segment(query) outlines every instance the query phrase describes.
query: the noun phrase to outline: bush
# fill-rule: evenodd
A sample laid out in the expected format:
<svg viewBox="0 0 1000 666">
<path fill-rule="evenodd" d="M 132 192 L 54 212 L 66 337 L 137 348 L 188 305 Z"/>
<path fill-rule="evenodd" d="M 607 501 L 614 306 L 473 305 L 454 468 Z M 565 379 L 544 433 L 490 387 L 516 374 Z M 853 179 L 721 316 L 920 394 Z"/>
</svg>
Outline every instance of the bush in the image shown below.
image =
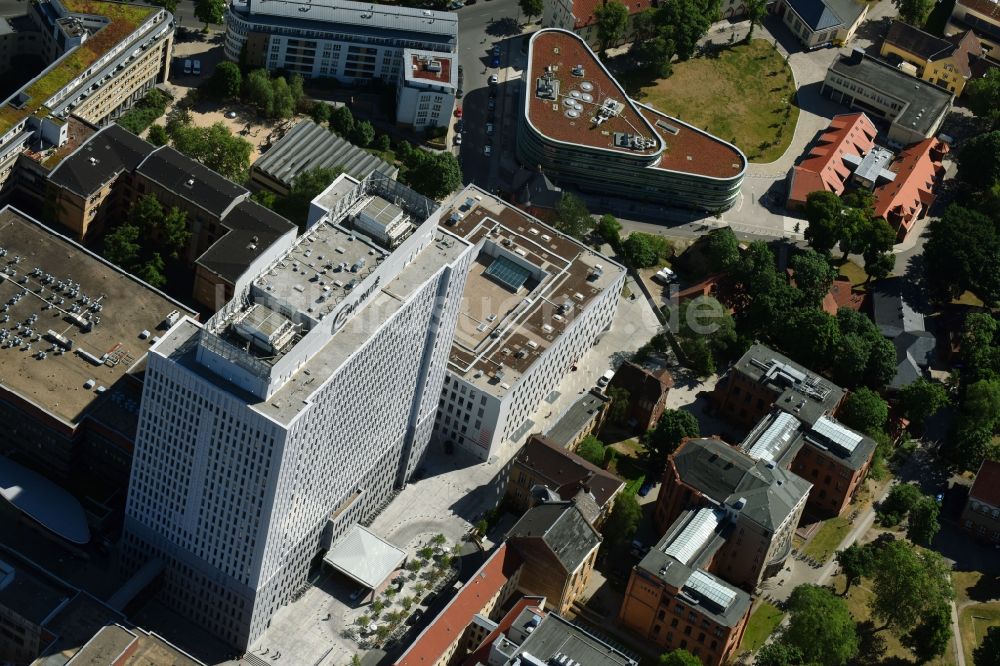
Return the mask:
<svg viewBox="0 0 1000 666">
<path fill-rule="evenodd" d="M 164 114 L 169 101 L 168 97 L 157 89 L 151 89 L 133 108 L 118 119 L 118 124 L 134 134 L 139 135 L 150 126 L 153 122 Z"/>
<path fill-rule="evenodd" d="M 580 457 L 595 465 L 599 466 L 603 465 L 605 458 L 605 447 L 603 443 L 593 435 L 589 435 L 580 442 L 576 452 Z"/>
</svg>

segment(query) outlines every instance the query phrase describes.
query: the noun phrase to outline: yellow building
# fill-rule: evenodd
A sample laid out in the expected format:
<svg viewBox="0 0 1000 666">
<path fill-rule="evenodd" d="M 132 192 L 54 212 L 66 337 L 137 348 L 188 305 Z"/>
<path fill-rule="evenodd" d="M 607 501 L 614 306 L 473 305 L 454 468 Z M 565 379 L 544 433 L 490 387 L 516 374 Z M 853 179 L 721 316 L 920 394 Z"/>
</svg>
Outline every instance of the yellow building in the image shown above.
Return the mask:
<svg viewBox="0 0 1000 666">
<path fill-rule="evenodd" d="M 975 64 L 983 58 L 983 50 L 979 39 L 969 30 L 944 38 L 934 36 L 898 20 L 894 20 L 882 45 L 880 53 L 883 58 L 891 61 L 894 57 L 911 66 L 909 73 L 952 92 L 958 97 L 962 94 L 966 82 L 973 77 Z M 903 70 L 909 69 L 903 64 Z"/>
</svg>

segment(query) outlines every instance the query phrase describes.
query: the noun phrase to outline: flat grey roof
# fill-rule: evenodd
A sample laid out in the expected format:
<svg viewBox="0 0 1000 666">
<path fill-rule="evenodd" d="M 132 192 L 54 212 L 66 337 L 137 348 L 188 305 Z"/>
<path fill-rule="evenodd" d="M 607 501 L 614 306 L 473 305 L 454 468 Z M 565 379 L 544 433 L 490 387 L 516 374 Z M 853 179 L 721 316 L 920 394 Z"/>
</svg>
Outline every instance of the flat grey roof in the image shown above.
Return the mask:
<svg viewBox="0 0 1000 666">
<path fill-rule="evenodd" d="M 81 505 L 69 492 L 35 472 L 3 456 L 0 456 L 0 496 L 9 502 L 16 508 L 55 534 L 75 544 L 84 544 L 90 541 L 90 535 L 85 513 Z"/>
<path fill-rule="evenodd" d="M 354 524 L 346 534 L 324 555 L 323 561 L 367 588 L 376 589 L 396 570 L 402 565 L 406 558 L 405 552 L 359 524 Z"/>
<path fill-rule="evenodd" d="M 362 180 L 375 170 L 392 177 L 397 173 L 398 169 L 369 152 L 349 142 L 310 120 L 303 120 L 254 163 L 251 170 L 252 174 L 259 173 L 279 183 L 286 188 L 291 188 L 296 177 L 304 172 L 319 168 L 339 167 L 352 177 Z"/>
<path fill-rule="evenodd" d="M 554 657 L 561 654 L 578 663 L 587 666 L 636 666 L 637 662 L 585 630 L 554 613 L 547 613 L 519 647 L 516 654 L 527 653 L 546 663 Z"/>
<path fill-rule="evenodd" d="M 596 413 L 610 399 L 592 392 L 588 392 L 569 406 L 556 423 L 551 426 L 544 435 L 561 446 L 567 446 L 581 431 L 589 423 L 593 420 Z"/>
<path fill-rule="evenodd" d="M 7 305 L 6 339 L 0 347 L 0 384 L 4 389 L 73 427 L 81 421 L 92 404 L 109 397 L 98 392 L 99 386 L 109 389 L 126 375 L 145 355 L 162 322 L 170 312 L 191 313 L 186 307 L 109 263 L 83 247 L 9 206 L 0 210 L 0 246 L 8 253 L 0 259 L 0 304 Z M 72 349 L 60 355 L 51 350 L 56 342 L 46 333 L 50 330 L 72 342 Z M 87 332 L 73 317 L 98 316 L 101 320 Z M 95 313 L 90 310 L 96 301 L 102 309 Z M 141 331 L 150 333 L 146 340 L 140 337 Z M 38 358 L 38 352 L 46 352 L 45 360 Z M 71 281 L 76 294 L 65 285 Z M 46 280 L 46 273 L 55 279 L 51 283 Z M 82 305 L 78 314 L 71 309 Z M 21 345 L 11 344 L 20 337 Z M 32 275 L 37 267 L 42 273 Z"/>
<path fill-rule="evenodd" d="M 866 54 L 852 53 L 840 55 L 829 67 L 829 71 L 857 81 L 866 87 L 902 101 L 905 105 L 893 121 L 893 123 L 927 135 L 937 122 L 951 106 L 953 95 L 944 89 L 905 73 L 882 61 Z"/>
<path fill-rule="evenodd" d="M 0 552 L 0 606 L 14 610 L 26 620 L 39 626 L 57 607 L 76 593 L 73 589 L 63 586 L 51 578 L 43 571 L 7 552 Z"/>
<path fill-rule="evenodd" d="M 235 0 L 230 5 L 231 9 L 254 17 L 270 17 L 312 23 L 313 30 L 331 30 L 337 25 L 422 33 L 430 35 L 443 35 L 457 39 L 458 27 L 458 15 L 452 12 L 444 12 L 390 5 L 359 2 L 348 0 L 317 0 L 309 2 L 298 2 L 291 0 L 256 0 L 241 3 Z"/>
</svg>

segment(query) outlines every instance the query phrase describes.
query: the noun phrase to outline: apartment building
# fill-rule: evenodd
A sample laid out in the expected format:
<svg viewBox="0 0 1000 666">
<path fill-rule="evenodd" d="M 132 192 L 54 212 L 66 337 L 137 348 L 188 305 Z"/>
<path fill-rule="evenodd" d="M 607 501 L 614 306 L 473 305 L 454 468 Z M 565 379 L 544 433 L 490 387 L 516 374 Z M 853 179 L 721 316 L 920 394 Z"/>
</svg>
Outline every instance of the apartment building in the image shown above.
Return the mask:
<svg viewBox="0 0 1000 666">
<path fill-rule="evenodd" d="M 443 227 L 474 245 L 477 251 L 465 287 L 435 427 L 438 440 L 455 445 L 486 461 L 507 441 L 518 443 L 532 430 L 532 414 L 613 321 L 625 276 L 624 267 L 471 184 L 446 204 L 439 220 Z"/>
<path fill-rule="evenodd" d="M 9 205 L 0 210 L 0 324 L 0 363 L 6 370 L 0 393 L 0 426 L 5 432 L 5 453 L 61 483 L 88 478 L 92 488 L 107 480 L 121 488 L 127 480 L 138 407 L 137 396 L 142 363 L 151 340 L 182 314 L 193 314 L 184 306 Z"/>
<path fill-rule="evenodd" d="M 528 65 L 523 78 L 523 104 L 517 128 L 517 158 L 527 170 L 543 170 L 549 178 L 602 196 L 644 200 L 670 206 L 715 212 L 727 210 L 736 202 L 746 170 L 746 158 L 735 146 L 670 116 L 630 99 L 580 35 L 561 29 L 546 29 L 536 32 L 529 41 Z"/>
<path fill-rule="evenodd" d="M 396 89 L 397 95 L 397 123 L 409 129 L 421 131 L 431 128 L 443 128 L 449 125 L 455 105 L 458 88 L 458 60 L 456 55 L 410 49 L 405 49 L 403 53 L 403 66 L 400 71 Z"/>
<path fill-rule="evenodd" d="M 752 592 L 765 579 L 780 571 L 791 552 L 793 534 L 802 515 L 811 486 L 809 482 L 770 461 L 758 459 L 716 438 L 688 439 L 669 457 L 654 510 L 654 524 L 661 533 L 666 533 L 685 510 L 712 507 L 728 512 L 732 526 L 729 536 L 714 556 L 714 572 L 733 585 Z"/>
<path fill-rule="evenodd" d="M 960 519 L 961 526 L 975 537 L 988 543 L 1000 543 L 1000 461 L 985 460 L 980 467 L 970 491 Z"/>
<path fill-rule="evenodd" d="M 26 151 L 34 159 L 50 167 L 66 154 L 59 149 L 72 145 L 70 118 L 74 117 L 101 128 L 123 114 L 154 85 L 167 80 L 174 31 L 172 14 L 158 7 L 92 0 L 42 0 L 29 4 L 28 14 L 33 30 L 22 20 L 17 24 L 24 29 L 13 38 L 31 43 L 26 48 L 39 52 L 49 65 L 4 101 L 0 115 L 0 188 L 8 180 L 17 157 Z"/>
<path fill-rule="evenodd" d="M 822 94 L 846 106 L 879 117 L 889 123 L 887 138 L 889 143 L 901 147 L 936 136 L 946 115 L 950 111 L 954 98 L 953 93 L 932 83 L 917 78 L 856 48 L 849 54 L 842 54 L 830 65 L 820 90 Z"/>
<path fill-rule="evenodd" d="M 713 572 L 719 552 L 733 536 L 735 515 L 729 507 L 719 508 L 706 506 L 680 512 L 660 541 L 632 570 L 619 614 L 619 623 L 664 651 L 684 649 L 692 653 L 706 666 L 722 666 L 739 646 L 749 618 L 752 601 L 748 593 Z"/>
<path fill-rule="evenodd" d="M 87 239 L 107 224 L 116 222 L 127 216 L 129 207 L 143 195 L 154 195 L 165 208 L 175 207 L 184 212 L 191 236 L 183 256 L 196 272 L 192 295 L 196 302 L 212 312 L 223 306 L 266 266 L 289 248 L 297 235 L 296 225 L 250 199 L 250 192 L 168 146 L 156 147 L 114 124 L 94 134 L 58 164 L 39 187 L 49 203 L 46 207 L 53 221 L 71 230 L 78 239 Z"/>
<path fill-rule="evenodd" d="M 948 90 L 960 97 L 967 81 L 974 77 L 984 53 L 981 43 L 972 31 L 968 30 L 945 37 L 937 37 L 899 20 L 893 20 L 881 46 L 880 54 L 883 59 L 897 58 L 911 67 L 914 75 Z"/>
<path fill-rule="evenodd" d="M 225 58 L 243 63 L 250 68 L 263 67 L 270 71 L 278 69 L 311 78 L 332 78 L 348 84 L 365 84 L 373 78 L 390 84 L 405 81 L 410 62 L 406 59 L 405 50 L 453 58 L 457 50 L 458 14 L 389 4 L 375 4 L 345 0 L 254 2 L 250 0 L 231 0 L 226 15 Z M 411 109 L 407 98 L 404 105 L 397 108 L 397 121 L 405 125 L 417 126 L 419 103 Z M 425 95 L 442 93 L 423 91 Z"/>
<path fill-rule="evenodd" d="M 465 279 L 476 254 L 471 244 L 439 226 L 440 211 L 434 203 L 377 173 L 360 182 L 343 174 L 312 202 L 310 229 L 239 292 L 203 326 L 185 317 L 150 348 L 126 512 L 123 565 L 132 572 L 154 557 L 163 563 L 162 600 L 228 643 L 244 650 L 260 637 L 275 611 L 305 586 L 310 563 L 357 523 L 372 519 L 421 462 L 431 435 Z M 395 243 L 385 242 L 391 227 Z"/>
</svg>

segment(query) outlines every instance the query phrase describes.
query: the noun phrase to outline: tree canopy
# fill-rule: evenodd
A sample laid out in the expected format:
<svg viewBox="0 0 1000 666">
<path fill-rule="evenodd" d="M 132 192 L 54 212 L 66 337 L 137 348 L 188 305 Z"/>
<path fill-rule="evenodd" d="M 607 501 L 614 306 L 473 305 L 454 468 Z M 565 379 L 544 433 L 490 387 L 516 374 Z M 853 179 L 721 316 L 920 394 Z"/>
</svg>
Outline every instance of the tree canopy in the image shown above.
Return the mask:
<svg viewBox="0 0 1000 666">
<path fill-rule="evenodd" d="M 849 395 L 838 412 L 837 416 L 844 424 L 870 435 L 883 430 L 888 418 L 888 403 L 878 394 L 865 386 L 856 390 Z"/>
<path fill-rule="evenodd" d="M 544 8 L 544 4 L 543 0 L 518 0 L 518 5 L 520 9 L 525 15 L 529 22 L 530 22 L 533 17 L 542 15 Z"/>
<path fill-rule="evenodd" d="M 844 550 L 837 552 L 836 559 L 845 577 L 845 588 L 843 594 L 846 595 L 852 585 L 859 584 L 862 578 L 871 576 L 875 565 L 876 555 L 873 548 L 854 543 Z"/>
<path fill-rule="evenodd" d="M 708 264 L 708 270 L 713 273 L 730 270 L 736 265 L 740 258 L 739 243 L 731 227 L 726 226 L 721 228 L 711 230 L 703 237 L 704 251 Z"/>
<path fill-rule="evenodd" d="M 616 547 L 625 544 L 635 534 L 642 516 L 642 511 L 635 496 L 630 493 L 623 492 L 618 495 L 611 511 L 603 527 L 602 533 L 606 544 L 611 547 Z"/>
<path fill-rule="evenodd" d="M 911 508 L 909 515 L 909 522 L 907 532 L 907 538 L 918 545 L 930 546 L 940 527 L 938 520 L 939 512 L 939 505 L 936 499 L 925 495 Z"/>
<path fill-rule="evenodd" d="M 899 635 L 903 635 L 913 629 L 925 614 L 951 599 L 954 593 L 948 575 L 948 568 L 940 554 L 933 551 L 916 549 L 906 541 L 894 540 L 880 548 L 876 567 L 872 579 L 873 598 L 871 604 L 872 614 Z"/>
<path fill-rule="evenodd" d="M 221 24 L 224 17 L 226 6 L 225 0 L 194 0 L 194 13 L 197 19 L 203 22 L 207 30 L 208 24 Z"/>
<path fill-rule="evenodd" d="M 286 196 L 278 198 L 275 202 L 273 208 L 277 212 L 304 229 L 307 222 L 310 202 L 331 184 L 344 170 L 339 167 L 319 167 L 299 174 L 295 179 L 289 192 Z"/>
<path fill-rule="evenodd" d="M 928 419 L 948 404 L 950 400 L 946 388 L 938 382 L 921 377 L 900 389 L 897 394 L 898 404 L 905 418 L 921 430 Z"/>
<path fill-rule="evenodd" d="M 594 17 L 597 35 L 602 51 L 617 43 L 624 38 L 627 27 L 629 13 L 627 8 L 618 0 L 606 0 L 594 9 Z"/>
<path fill-rule="evenodd" d="M 186 247 L 191 235 L 186 223 L 186 214 L 175 207 L 166 210 L 154 195 L 148 194 L 135 200 L 130 207 L 127 217 L 107 232 L 103 240 L 105 258 L 157 288 L 164 286 L 167 281 L 165 274 L 167 265 L 164 256 L 176 262 L 180 259 L 180 253 Z"/>
<path fill-rule="evenodd" d="M 655 428 L 646 433 L 645 442 L 649 462 L 650 476 L 654 477 L 661 473 L 665 465 L 667 456 L 677 448 L 683 438 L 688 437 L 697 437 L 700 433 L 698 421 L 690 412 L 682 410 L 667 409 L 662 414 Z"/>
<path fill-rule="evenodd" d="M 974 136 L 967 140 L 961 149 L 958 156 L 958 178 L 975 189 L 980 190 L 987 189 L 1000 180 L 1000 130 L 995 130 L 990 132 Z"/>
<path fill-rule="evenodd" d="M 993 306 L 1000 302 L 1000 218 L 992 219 L 977 211 L 953 203 L 947 207 L 941 217 L 930 223 L 924 250 L 924 258 L 927 274 L 936 276 L 928 285 L 931 292 L 938 300 L 947 301 L 959 296 L 966 290 L 971 290 L 987 304 Z"/>
<path fill-rule="evenodd" d="M 401 151 L 401 157 L 405 166 L 401 174 L 401 180 L 419 193 L 432 199 L 442 199 L 460 187 L 462 183 L 461 168 L 455 155 L 449 152 L 432 152 L 418 148 Z"/>
<path fill-rule="evenodd" d="M 934 6 L 934 0 L 892 0 L 898 10 L 900 19 L 909 24 L 921 28 L 924 24 Z"/>
<path fill-rule="evenodd" d="M 216 65 L 211 78 L 208 83 L 208 90 L 217 97 L 221 99 L 233 99 L 239 97 L 242 89 L 242 72 L 237 64 L 229 61 L 223 61 Z"/>
<path fill-rule="evenodd" d="M 605 444 L 594 435 L 588 435 L 580 442 L 575 453 L 589 462 L 597 466 L 602 466 L 605 455 Z"/>
<path fill-rule="evenodd" d="M 792 258 L 790 264 L 794 272 L 794 278 L 796 287 L 801 293 L 806 304 L 817 308 L 821 306 L 824 298 L 829 292 L 833 282 L 838 273 L 826 257 L 812 250 L 796 254 Z"/>
<path fill-rule="evenodd" d="M 700 659 L 684 649 L 677 649 L 667 653 L 662 654 L 659 659 L 660 666 L 701 666 L 702 663 Z"/>
<path fill-rule="evenodd" d="M 983 77 L 971 79 L 967 82 L 963 92 L 967 104 L 976 116 L 989 119 L 997 119 L 1000 115 L 1000 70 L 991 67 Z"/>
<path fill-rule="evenodd" d="M 553 226 L 561 232 L 579 239 L 583 239 L 594 229 L 595 224 L 589 211 L 581 199 L 570 193 L 563 193 L 557 205 L 553 222 Z"/>
<path fill-rule="evenodd" d="M 622 243 L 622 253 L 625 263 L 633 268 L 642 268 L 656 266 L 662 261 L 673 255 L 673 246 L 668 240 L 658 235 L 641 232 L 632 232 Z"/>
<path fill-rule="evenodd" d="M 806 662 L 832 666 L 844 666 L 858 653 L 859 646 L 855 623 L 844 600 L 826 588 L 807 584 L 795 588 L 788 600 L 789 622 L 780 640 L 798 649 Z"/>
</svg>

